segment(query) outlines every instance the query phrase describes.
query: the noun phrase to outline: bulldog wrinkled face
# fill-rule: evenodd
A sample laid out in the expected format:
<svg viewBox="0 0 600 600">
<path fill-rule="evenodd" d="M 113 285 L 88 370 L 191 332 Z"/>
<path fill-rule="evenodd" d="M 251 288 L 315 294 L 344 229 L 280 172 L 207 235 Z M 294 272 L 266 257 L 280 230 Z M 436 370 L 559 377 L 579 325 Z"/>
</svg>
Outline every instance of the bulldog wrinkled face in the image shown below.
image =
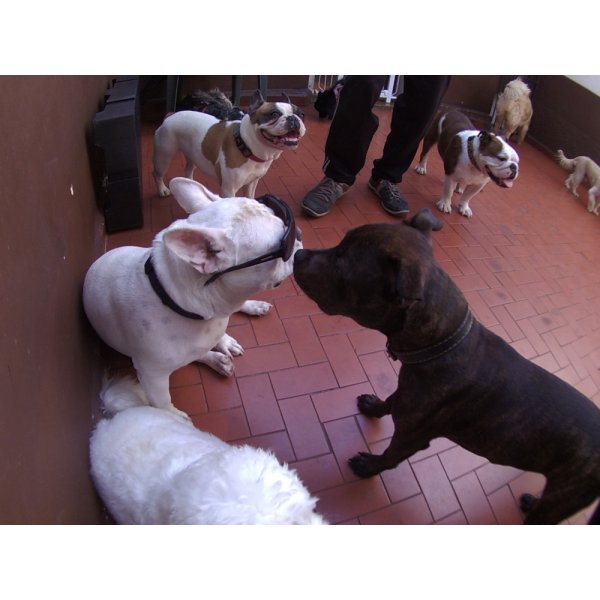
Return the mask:
<svg viewBox="0 0 600 600">
<path fill-rule="evenodd" d="M 306 131 L 303 121 L 304 113 L 291 103 L 285 102 L 264 102 L 261 96 L 256 96 L 249 111 L 251 122 L 258 127 L 263 139 L 271 145 L 277 148 L 296 148 Z"/>
<path fill-rule="evenodd" d="M 512 187 L 514 180 L 518 177 L 519 165 L 519 157 L 515 150 L 507 143 L 499 137 L 488 132 L 481 132 L 479 135 L 479 151 L 481 161 L 489 177 L 499 186 L 508 188 Z"/>
</svg>

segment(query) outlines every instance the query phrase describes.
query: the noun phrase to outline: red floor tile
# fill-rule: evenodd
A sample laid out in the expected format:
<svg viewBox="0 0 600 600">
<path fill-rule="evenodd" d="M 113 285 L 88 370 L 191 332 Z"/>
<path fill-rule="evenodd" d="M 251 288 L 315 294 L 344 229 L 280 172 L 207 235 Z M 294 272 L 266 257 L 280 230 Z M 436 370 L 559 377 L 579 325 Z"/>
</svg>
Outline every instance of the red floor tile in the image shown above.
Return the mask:
<svg viewBox="0 0 600 600">
<path fill-rule="evenodd" d="M 275 306 L 264 318 L 232 314 L 228 330 L 246 349 L 235 361 L 235 376 L 226 379 L 203 366 L 191 365 L 173 373 L 170 384 L 175 405 L 191 414 L 195 425 L 229 441 L 266 448 L 296 469 L 310 491 L 319 498 L 318 508 L 333 524 L 454 524 L 483 523 L 516 524 L 523 521 L 517 502 L 522 492 L 538 493 L 544 485 L 542 476 L 490 463 L 444 438 L 433 440 L 429 447 L 393 469 L 367 480 L 359 480 L 350 470 L 347 461 L 356 451 L 384 452 L 394 429 L 391 418 L 368 419 L 357 413 L 356 396 L 372 392 L 384 398 L 395 390 L 400 364 L 387 358 L 384 335 L 361 327 L 346 317 L 324 315 L 289 277 L 281 286 L 258 295 Z M 600 267 L 599 220 L 587 212 L 583 201 L 576 201 L 563 187 L 564 174 L 552 158 L 527 143 L 520 147 L 522 171 L 511 191 L 489 186 L 471 202 L 474 218 L 466 219 L 454 211 L 449 215 L 440 215 L 445 227 L 432 236 L 436 258 L 465 294 L 476 317 L 511 344 L 518 352 L 562 377 L 600 405 Z M 307 249 L 336 245 L 350 228 L 373 222 L 398 222 L 380 208 L 376 198 L 366 187 L 371 163 L 382 149 L 391 114 L 387 108 L 376 109 L 381 123 L 358 181 L 321 220 L 308 218 L 299 210 L 303 195 L 322 178 L 323 147 L 329 124 L 318 120 L 312 108 L 307 106 L 307 133 L 296 153 L 282 154 L 259 184 L 258 192 L 280 194 L 292 206 Z M 145 224 L 141 229 L 108 235 L 107 247 L 150 244 L 156 232 L 184 214 L 172 198 L 157 198 L 151 174 L 151 140 L 156 124 L 142 124 L 142 158 Z M 414 212 L 423 207 L 433 208 L 442 188 L 443 169 L 438 156 L 432 151 L 429 172 L 424 178 L 409 169 L 400 185 Z M 183 175 L 183 160 L 176 159 L 168 176 Z M 196 178 L 216 192 L 216 183 L 199 172 Z M 591 508 L 571 518 L 568 523 L 585 522 Z M 115 357 L 115 368 L 130 368 Z"/>
</svg>

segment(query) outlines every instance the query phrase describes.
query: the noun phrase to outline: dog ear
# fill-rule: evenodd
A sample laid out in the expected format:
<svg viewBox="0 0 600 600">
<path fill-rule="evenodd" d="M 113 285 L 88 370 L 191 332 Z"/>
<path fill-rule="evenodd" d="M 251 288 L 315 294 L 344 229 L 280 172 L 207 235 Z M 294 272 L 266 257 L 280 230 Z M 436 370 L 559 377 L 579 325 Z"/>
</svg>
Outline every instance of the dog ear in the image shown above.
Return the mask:
<svg viewBox="0 0 600 600">
<path fill-rule="evenodd" d="M 430 237 L 431 231 L 438 231 L 442 229 L 443 223 L 435 216 L 434 216 L 430 209 L 424 208 L 408 221 L 404 223 L 420 231 Z"/>
<path fill-rule="evenodd" d="M 394 303 L 402 309 L 410 309 L 415 303 L 423 300 L 424 292 L 424 279 L 422 269 L 420 265 L 413 262 L 409 263 L 400 259 L 396 259 L 393 266 L 392 291 Z"/>
<path fill-rule="evenodd" d="M 235 250 L 234 243 L 225 230 L 202 227 L 188 227 L 178 228 L 165 232 L 162 239 L 165 247 L 190 265 L 200 273 L 205 274 L 211 274 L 227 268 L 233 264 L 235 256 Z"/>
<path fill-rule="evenodd" d="M 170 180 L 169 187 L 175 198 L 182 208 L 189 214 L 196 212 L 205 206 L 220 198 L 218 195 L 212 193 L 204 186 L 198 182 L 184 177 L 177 177 Z"/>
<path fill-rule="evenodd" d="M 255 113 L 265 101 L 259 89 L 257 89 L 252 96 L 251 101 L 248 112 L 251 115 Z"/>
<path fill-rule="evenodd" d="M 480 143 L 480 146 L 483 148 L 491 143 L 493 139 L 493 135 L 490 132 L 486 131 L 480 131 L 479 135 L 478 135 Z"/>
</svg>

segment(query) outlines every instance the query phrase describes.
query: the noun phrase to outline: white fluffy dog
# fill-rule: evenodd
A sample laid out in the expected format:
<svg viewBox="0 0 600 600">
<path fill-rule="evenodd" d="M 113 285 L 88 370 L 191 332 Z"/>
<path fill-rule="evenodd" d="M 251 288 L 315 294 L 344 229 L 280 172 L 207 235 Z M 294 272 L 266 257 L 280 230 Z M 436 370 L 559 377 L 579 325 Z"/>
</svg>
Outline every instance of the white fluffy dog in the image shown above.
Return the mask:
<svg viewBox="0 0 600 600">
<path fill-rule="evenodd" d="M 247 445 L 238 447 L 227 444 L 213 435 L 199 430 L 190 422 L 171 412 L 148 406 L 141 387 L 133 379 L 119 379 L 106 385 L 101 394 L 105 411 L 115 416 L 99 422 L 91 437 L 90 444 L 91 473 L 98 492 L 114 519 L 121 524 L 325 524 L 323 518 L 314 511 L 317 500 L 310 495 L 294 471 L 280 464 L 271 453 Z"/>
</svg>

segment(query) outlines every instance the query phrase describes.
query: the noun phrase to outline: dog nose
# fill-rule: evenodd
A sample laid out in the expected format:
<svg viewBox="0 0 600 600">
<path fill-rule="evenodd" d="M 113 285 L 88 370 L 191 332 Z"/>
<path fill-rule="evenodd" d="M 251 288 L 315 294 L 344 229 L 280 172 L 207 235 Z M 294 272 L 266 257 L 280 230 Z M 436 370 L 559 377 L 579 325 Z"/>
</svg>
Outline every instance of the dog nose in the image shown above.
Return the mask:
<svg viewBox="0 0 600 600">
<path fill-rule="evenodd" d="M 298 132 L 300 129 L 300 122 L 296 116 L 292 115 L 291 115 L 286 118 L 286 122 L 288 130 L 289 131 L 293 131 Z"/>
<path fill-rule="evenodd" d="M 516 176 L 517 172 L 517 166 L 515 163 L 511 163 L 510 166 L 511 175 L 512 177 Z"/>
<path fill-rule="evenodd" d="M 307 251 L 303 249 L 298 249 L 294 254 L 294 264 L 298 264 L 302 262 L 306 259 L 307 253 Z"/>
</svg>

